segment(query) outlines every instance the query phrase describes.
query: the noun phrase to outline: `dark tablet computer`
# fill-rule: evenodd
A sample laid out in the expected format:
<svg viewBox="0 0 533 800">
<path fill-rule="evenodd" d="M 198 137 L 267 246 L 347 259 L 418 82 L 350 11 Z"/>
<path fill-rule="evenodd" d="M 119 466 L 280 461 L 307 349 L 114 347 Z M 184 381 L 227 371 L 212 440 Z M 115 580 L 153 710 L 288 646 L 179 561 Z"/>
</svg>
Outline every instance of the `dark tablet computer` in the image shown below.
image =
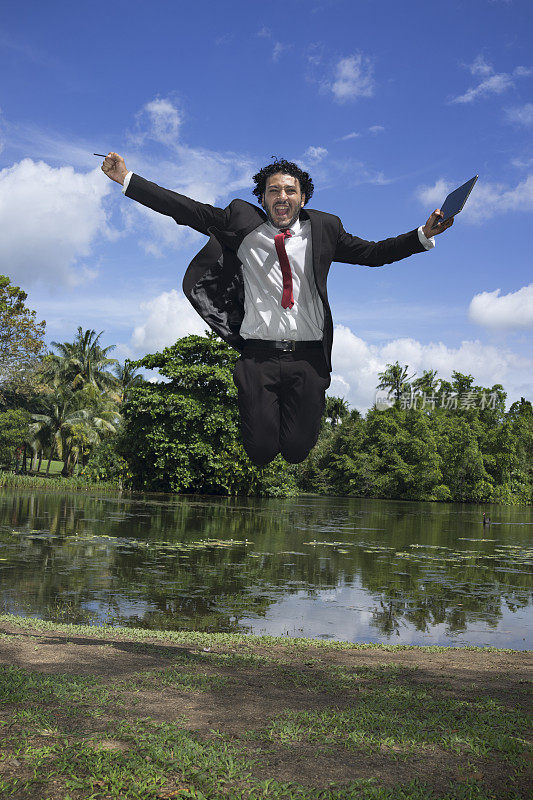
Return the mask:
<svg viewBox="0 0 533 800">
<path fill-rule="evenodd" d="M 463 208 L 478 178 L 478 174 L 471 179 L 450 193 L 446 198 L 440 209 L 443 215 L 444 216 L 439 218 L 438 222 L 444 222 L 459 213 Z"/>
</svg>

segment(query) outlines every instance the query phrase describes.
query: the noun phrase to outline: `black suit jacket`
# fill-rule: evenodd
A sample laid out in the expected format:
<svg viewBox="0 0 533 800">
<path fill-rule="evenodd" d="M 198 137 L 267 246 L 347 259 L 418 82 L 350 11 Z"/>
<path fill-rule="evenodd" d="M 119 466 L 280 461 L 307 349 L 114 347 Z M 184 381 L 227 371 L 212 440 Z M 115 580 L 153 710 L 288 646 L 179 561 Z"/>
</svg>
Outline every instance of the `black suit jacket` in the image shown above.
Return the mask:
<svg viewBox="0 0 533 800">
<path fill-rule="evenodd" d="M 187 197 L 163 188 L 133 173 L 125 195 L 158 212 L 170 216 L 179 224 L 188 226 L 208 236 L 209 240 L 189 265 L 183 280 L 183 291 L 190 302 L 210 327 L 223 339 L 241 352 L 245 341 L 240 335 L 240 328 L 244 315 L 244 288 L 241 264 L 237 257 L 237 252 L 245 236 L 267 220 L 267 216 L 259 207 L 239 199 L 234 200 L 224 209 L 197 202 Z M 425 250 L 419 239 L 417 229 L 408 233 L 376 242 L 364 240 L 345 232 L 339 218 L 331 214 L 304 208 L 299 219 L 311 221 L 314 280 L 324 308 L 324 322 L 323 343 L 326 360 L 330 371 L 333 334 L 333 322 L 327 294 L 327 277 L 332 261 L 376 267 L 396 261 Z"/>
</svg>

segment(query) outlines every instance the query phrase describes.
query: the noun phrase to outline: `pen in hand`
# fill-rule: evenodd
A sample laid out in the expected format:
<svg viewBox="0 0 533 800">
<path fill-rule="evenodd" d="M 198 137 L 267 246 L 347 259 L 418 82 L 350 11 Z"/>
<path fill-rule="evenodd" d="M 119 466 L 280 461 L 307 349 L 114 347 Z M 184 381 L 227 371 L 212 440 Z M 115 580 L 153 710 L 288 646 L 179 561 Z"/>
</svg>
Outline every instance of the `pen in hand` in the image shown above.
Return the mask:
<svg viewBox="0 0 533 800">
<path fill-rule="evenodd" d="M 123 185 L 128 172 L 127 168 L 122 157 L 117 152 L 111 152 L 105 156 L 95 153 L 96 156 L 103 157 L 104 160 L 101 168 L 106 176 L 118 183 Z"/>
</svg>

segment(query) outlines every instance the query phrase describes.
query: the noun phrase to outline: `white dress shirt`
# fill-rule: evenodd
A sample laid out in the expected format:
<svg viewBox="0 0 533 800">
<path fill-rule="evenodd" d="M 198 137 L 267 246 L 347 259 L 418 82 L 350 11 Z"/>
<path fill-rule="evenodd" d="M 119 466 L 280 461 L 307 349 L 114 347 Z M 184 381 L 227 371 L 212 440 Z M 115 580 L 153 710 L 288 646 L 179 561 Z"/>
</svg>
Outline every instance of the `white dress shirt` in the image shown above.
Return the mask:
<svg viewBox="0 0 533 800">
<path fill-rule="evenodd" d="M 285 239 L 285 247 L 290 265 L 292 276 L 294 305 L 291 309 L 282 307 L 283 277 L 276 250 L 274 238 L 280 231 L 269 222 L 265 222 L 245 237 L 238 250 L 237 255 L 243 266 L 245 312 L 239 333 L 246 339 L 271 339 L 318 340 L 322 339 L 324 319 L 323 303 L 318 294 L 313 273 L 311 229 L 311 222 L 296 220 L 290 228 L 291 237 Z"/>
<path fill-rule="evenodd" d="M 313 274 L 311 224 L 308 220 L 304 221 L 296 220 L 290 229 L 292 236 L 285 239 L 285 246 L 292 272 L 294 305 L 292 309 L 281 307 L 283 287 L 282 273 L 275 247 L 274 237 L 280 231 L 269 222 L 265 222 L 246 236 L 239 247 L 237 255 L 243 266 L 244 294 L 244 316 L 239 333 L 244 339 L 290 340 L 321 340 L 323 335 L 324 314 L 322 301 L 319 296 Z M 435 246 L 434 237 L 426 238 L 420 225 L 418 229 L 419 240 L 427 251 Z M 125 178 L 122 192 L 126 192 L 133 172 L 129 172 Z"/>
</svg>

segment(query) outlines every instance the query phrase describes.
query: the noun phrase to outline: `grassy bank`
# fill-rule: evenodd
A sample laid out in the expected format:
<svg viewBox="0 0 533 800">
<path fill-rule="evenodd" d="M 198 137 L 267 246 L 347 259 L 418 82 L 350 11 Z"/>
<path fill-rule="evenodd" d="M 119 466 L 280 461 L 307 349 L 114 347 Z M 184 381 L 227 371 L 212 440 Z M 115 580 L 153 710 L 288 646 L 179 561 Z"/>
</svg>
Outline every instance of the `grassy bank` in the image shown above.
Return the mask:
<svg viewBox="0 0 533 800">
<path fill-rule="evenodd" d="M 0 471 L 0 488 L 20 488 L 57 490 L 55 489 L 81 491 L 116 492 L 120 490 L 118 484 L 106 482 L 91 482 L 82 476 L 63 477 L 59 474 L 52 474 L 48 476 L 44 474 L 28 475 L 18 474 L 6 471 Z"/>
<path fill-rule="evenodd" d="M 293 800 L 497 800 L 529 797 L 528 767 L 532 762 L 527 723 L 531 653 L 491 648 L 457 648 L 365 645 L 298 639 L 219 634 L 155 631 L 64 625 L 2 615 L 0 619 L 0 726 L 3 738 L 0 756 L 0 796 L 25 800 L 84 800 L 106 798 L 181 798 L 247 800 L 266 797 Z"/>
</svg>

